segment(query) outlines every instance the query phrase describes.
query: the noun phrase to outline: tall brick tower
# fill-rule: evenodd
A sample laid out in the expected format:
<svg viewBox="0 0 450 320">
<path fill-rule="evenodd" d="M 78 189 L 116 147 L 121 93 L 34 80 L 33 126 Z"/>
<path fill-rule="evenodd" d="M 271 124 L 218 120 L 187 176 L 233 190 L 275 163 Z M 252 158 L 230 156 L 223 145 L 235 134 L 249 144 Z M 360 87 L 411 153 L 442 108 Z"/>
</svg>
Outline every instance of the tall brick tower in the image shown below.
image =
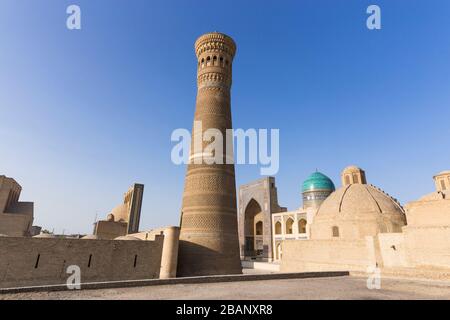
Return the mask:
<svg viewBox="0 0 450 320">
<path fill-rule="evenodd" d="M 237 220 L 236 194 L 234 164 L 226 164 L 226 129 L 232 129 L 230 98 L 230 92 L 232 81 L 232 63 L 236 50 L 236 45 L 231 38 L 223 34 L 215 32 L 202 35 L 195 43 L 195 50 L 198 62 L 197 83 L 198 89 L 190 158 L 186 175 L 181 217 L 180 241 L 177 276 L 188 276 L 230 274 L 241 274 L 242 270 L 240 262 Z M 223 164 L 212 163 L 205 160 L 208 155 L 204 152 L 205 147 L 212 142 L 201 142 L 203 133 L 209 129 L 218 129 L 223 134 L 223 145 Z M 197 140 L 204 148 L 199 152 L 193 149 Z M 202 130 L 195 130 L 196 124 L 201 122 Z"/>
</svg>

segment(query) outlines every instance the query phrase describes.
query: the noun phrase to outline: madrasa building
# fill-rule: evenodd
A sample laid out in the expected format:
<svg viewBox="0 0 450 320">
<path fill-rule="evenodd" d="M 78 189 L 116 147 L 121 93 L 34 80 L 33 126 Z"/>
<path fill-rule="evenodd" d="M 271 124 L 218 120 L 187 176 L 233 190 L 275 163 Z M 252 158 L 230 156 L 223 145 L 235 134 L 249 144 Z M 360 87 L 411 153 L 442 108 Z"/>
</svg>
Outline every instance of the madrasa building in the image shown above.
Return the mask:
<svg viewBox="0 0 450 320">
<path fill-rule="evenodd" d="M 275 262 L 281 272 L 338 271 L 366 272 L 368 267 L 378 267 L 385 273 L 444 279 L 450 278 L 450 185 L 450 171 L 443 171 L 433 177 L 436 191 L 407 204 L 403 207 L 398 200 L 378 187 L 368 183 L 365 171 L 355 166 L 351 166 L 344 169 L 341 175 L 341 187 L 335 190 L 334 183 L 322 173 L 316 172 L 306 179 L 302 188 L 303 206 L 297 210 L 289 211 L 278 205 L 274 177 L 264 178 L 242 186 L 239 190 L 239 226 L 241 257 L 245 261 Z"/>
<path fill-rule="evenodd" d="M 319 205 L 336 189 L 331 179 L 322 173 L 315 171 L 303 183 L 301 197 L 303 205 L 296 210 L 289 211 L 284 207 L 280 207 L 274 177 L 266 177 L 244 185 L 239 188 L 239 208 L 238 219 L 241 260 L 253 260 L 270 262 L 280 260 L 281 256 L 281 243 L 285 240 L 304 240 L 310 238 L 310 228 Z"/>
</svg>

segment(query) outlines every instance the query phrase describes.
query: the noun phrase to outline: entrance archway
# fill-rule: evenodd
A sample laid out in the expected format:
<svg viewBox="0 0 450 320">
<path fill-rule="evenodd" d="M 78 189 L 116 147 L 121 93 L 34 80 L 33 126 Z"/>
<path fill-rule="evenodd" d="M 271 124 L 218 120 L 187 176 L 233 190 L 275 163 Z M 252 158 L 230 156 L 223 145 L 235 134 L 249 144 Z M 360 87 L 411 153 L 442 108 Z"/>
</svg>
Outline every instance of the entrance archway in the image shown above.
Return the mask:
<svg viewBox="0 0 450 320">
<path fill-rule="evenodd" d="M 256 200 L 252 199 L 248 204 L 245 210 L 244 231 L 245 242 L 244 245 L 244 255 L 247 257 L 257 257 L 263 255 L 263 236 L 264 234 L 263 215 L 261 207 Z"/>
</svg>

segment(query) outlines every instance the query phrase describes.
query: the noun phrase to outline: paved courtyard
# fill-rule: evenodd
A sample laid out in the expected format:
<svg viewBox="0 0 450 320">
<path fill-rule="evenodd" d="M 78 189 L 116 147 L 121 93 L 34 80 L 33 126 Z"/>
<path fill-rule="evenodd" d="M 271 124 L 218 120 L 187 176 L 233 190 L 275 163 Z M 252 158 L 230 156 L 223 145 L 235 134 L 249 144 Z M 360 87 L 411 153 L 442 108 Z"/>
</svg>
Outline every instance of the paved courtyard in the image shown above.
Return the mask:
<svg viewBox="0 0 450 320">
<path fill-rule="evenodd" d="M 386 279 L 382 281 L 380 290 L 367 290 L 365 278 L 345 276 L 345 277 L 274 280 L 215 283 L 166 285 L 116 289 L 109 289 L 57 292 L 44 292 L 0 295 L 0 300 L 5 299 L 192 299 L 196 300 L 219 299 L 243 300 L 248 299 L 262 300 L 267 299 L 404 299 L 443 299 L 450 300 L 450 282 L 433 282 L 409 280 Z"/>
</svg>

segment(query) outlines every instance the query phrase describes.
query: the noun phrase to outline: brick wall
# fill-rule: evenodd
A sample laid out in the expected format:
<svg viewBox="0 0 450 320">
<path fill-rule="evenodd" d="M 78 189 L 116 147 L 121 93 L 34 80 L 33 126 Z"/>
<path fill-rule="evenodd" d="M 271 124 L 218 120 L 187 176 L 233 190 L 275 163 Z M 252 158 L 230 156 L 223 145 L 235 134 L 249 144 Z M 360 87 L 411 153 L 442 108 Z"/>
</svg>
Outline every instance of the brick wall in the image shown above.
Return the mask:
<svg viewBox="0 0 450 320">
<path fill-rule="evenodd" d="M 66 273 L 67 267 L 71 265 L 78 265 L 81 270 L 81 283 L 90 282 L 147 279 L 159 278 L 162 251 L 164 236 L 157 236 L 154 241 L 99 240 L 39 238 L 24 238 L 0 237 L 0 288 L 60 284 L 65 284 L 67 279 L 70 275 Z"/>
</svg>

